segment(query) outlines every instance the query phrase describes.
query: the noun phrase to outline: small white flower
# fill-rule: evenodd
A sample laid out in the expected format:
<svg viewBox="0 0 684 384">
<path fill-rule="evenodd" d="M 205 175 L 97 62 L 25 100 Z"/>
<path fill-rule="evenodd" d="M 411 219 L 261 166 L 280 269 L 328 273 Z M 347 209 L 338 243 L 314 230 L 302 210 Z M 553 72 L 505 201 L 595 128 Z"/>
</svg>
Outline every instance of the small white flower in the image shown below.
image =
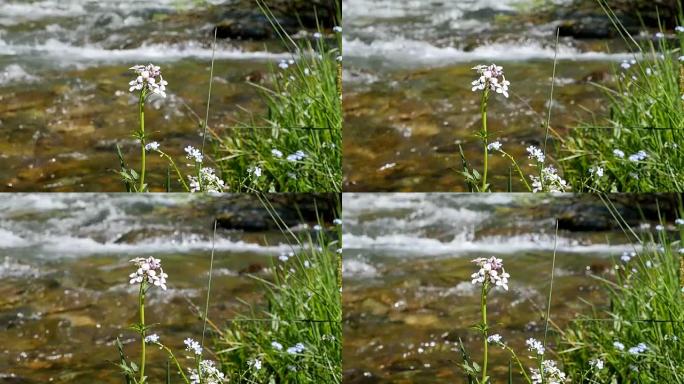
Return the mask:
<svg viewBox="0 0 684 384">
<path fill-rule="evenodd" d="M 488 66 L 482 64 L 472 68 L 474 70 L 481 76 L 471 83 L 473 92 L 488 90 L 490 90 L 503 95 L 504 97 L 508 98 L 509 94 L 508 93 L 510 82 L 506 80 L 503 71 L 503 67 L 492 64 Z"/>
<path fill-rule="evenodd" d="M 283 349 L 283 345 L 275 341 L 274 340 L 271 344 L 271 345 L 274 349 L 279 350 L 279 351 Z"/>
<path fill-rule="evenodd" d="M 655 226 L 655 230 L 658 231 L 663 231 L 665 229 L 663 225 L 658 224 L 658 225 Z"/>
<path fill-rule="evenodd" d="M 532 383 L 535 384 L 547 383 L 550 384 L 561 384 L 567 382 L 567 378 L 565 373 L 560 370 L 557 366 L 555 361 L 551 360 L 543 360 L 541 370 L 534 368 L 530 369 L 532 374 L 530 377 Z"/>
<path fill-rule="evenodd" d="M 136 272 L 129 274 L 129 283 L 132 285 L 142 284 L 144 282 L 154 286 L 157 286 L 165 290 L 167 289 L 166 283 L 166 279 L 168 276 L 162 269 L 160 260 L 153 257 L 146 258 L 136 258 L 129 261 L 134 263 L 137 268 Z"/>
<path fill-rule="evenodd" d="M 335 26 L 334 28 L 333 26 L 333 31 L 337 33 L 342 33 L 342 27 L 340 26 Z"/>
<path fill-rule="evenodd" d="M 152 150 L 156 150 L 155 151 L 159 149 L 159 143 L 155 141 L 154 141 L 145 145 L 145 149 L 148 151 Z"/>
<path fill-rule="evenodd" d="M 305 153 L 303 151 L 299 150 L 292 154 L 287 156 L 287 160 L 291 162 L 301 161 L 302 160 L 307 157 Z"/>
<path fill-rule="evenodd" d="M 296 354 L 301 354 L 305 349 L 304 345 L 301 343 L 297 343 L 295 346 L 291 347 L 290 347 L 285 351 L 289 354 L 295 355 Z"/>
<path fill-rule="evenodd" d="M 660 32 L 657 32 L 655 35 L 655 36 L 657 39 L 661 39 L 665 37 L 664 33 Z"/>
<path fill-rule="evenodd" d="M 676 32 L 684 33 L 684 26 L 676 26 L 675 29 Z"/>
<path fill-rule="evenodd" d="M 542 163 L 545 161 L 545 155 L 542 150 L 534 146 L 530 146 L 526 148 L 526 149 L 528 153 L 528 158 L 531 159 L 536 159 L 537 162 Z"/>
<path fill-rule="evenodd" d="M 502 344 L 502 336 L 499 334 L 493 334 L 487 338 L 487 342 L 491 344 Z"/>
<path fill-rule="evenodd" d="M 604 364 L 603 360 L 596 358 L 598 359 L 593 359 L 589 361 L 589 365 L 597 370 L 601 370 L 604 368 Z"/>
<path fill-rule="evenodd" d="M 336 225 L 342 225 L 342 220 L 337 218 L 333 220 L 333 224 Z M 684 224 L 684 220 L 682 220 L 682 224 Z M 679 220 L 681 220 L 680 218 Z"/>
<path fill-rule="evenodd" d="M 529 351 L 534 352 L 538 355 L 543 355 L 545 351 L 545 347 L 543 346 L 541 342 L 533 338 L 530 338 L 526 340 L 526 344 L 528 348 Z"/>
<path fill-rule="evenodd" d="M 502 146 L 502 145 L 498 140 L 487 145 L 487 148 L 490 150 L 497 150 L 497 151 L 501 150 Z"/>
<path fill-rule="evenodd" d="M 317 224 L 318 225 L 314 225 L 313 228 L 314 231 L 321 231 L 322 229 L 322 227 L 321 226 Z"/>
<path fill-rule="evenodd" d="M 259 359 L 248 360 L 248 365 L 255 369 L 256 370 L 260 370 L 262 367 L 262 361 Z"/>
<path fill-rule="evenodd" d="M 637 355 L 645 352 L 648 351 L 648 347 L 643 343 L 639 343 L 637 346 L 629 348 L 628 352 L 633 355 Z"/>
<path fill-rule="evenodd" d="M 272 149 L 272 151 L 271 152 L 274 157 L 278 158 L 282 158 L 283 154 L 282 152 L 277 149 Z"/>
<path fill-rule="evenodd" d="M 261 177 L 262 173 L 262 169 L 258 166 L 254 166 L 253 168 L 249 168 L 248 171 L 249 173 L 253 174 L 255 178 L 257 178 Z"/>
<path fill-rule="evenodd" d="M 624 158 L 625 154 L 622 150 L 618 149 L 614 149 L 613 152 L 614 155 L 619 158 Z"/>
<path fill-rule="evenodd" d="M 675 220 L 675 224 L 679 226 L 680 226 L 684 225 L 684 219 L 679 218 Z"/>
<path fill-rule="evenodd" d="M 186 153 L 186 157 L 188 160 L 192 160 L 197 163 L 202 163 L 203 161 L 203 156 L 200 150 L 197 149 L 192 146 L 188 146 L 184 148 L 184 149 Z"/>
<path fill-rule="evenodd" d="M 626 60 L 625 60 L 621 63 L 621 67 L 626 70 L 630 68 L 631 67 L 630 63 Z"/>
<path fill-rule="evenodd" d="M 156 334 L 152 334 L 147 336 L 144 338 L 145 343 L 158 343 L 159 341 L 159 336 Z"/>
<path fill-rule="evenodd" d="M 190 191 L 193 193 L 202 191 L 210 193 L 221 193 L 226 189 L 225 182 L 216 175 L 214 168 L 205 167 L 200 168 L 200 177 L 188 175 Z M 201 178 L 201 184 L 199 183 Z"/>
<path fill-rule="evenodd" d="M 625 347 L 624 344 L 618 341 L 615 341 L 613 344 L 614 348 L 618 350 L 623 351 Z"/>
<path fill-rule="evenodd" d="M 317 39 L 321 39 L 322 38 L 322 34 L 318 32 L 316 32 L 313 34 L 313 38 Z"/>
<path fill-rule="evenodd" d="M 589 172 L 594 175 L 595 175 L 599 178 L 603 177 L 604 175 L 604 170 L 602 167 L 598 166 L 590 168 Z"/>
<path fill-rule="evenodd" d="M 185 338 L 184 343 L 186 346 L 186 350 L 191 352 L 198 356 L 202 354 L 202 348 L 200 344 L 196 341 L 190 338 Z"/>
<path fill-rule="evenodd" d="M 227 381 L 225 374 L 218 369 L 213 361 L 205 360 L 200 361 L 199 370 L 195 369 L 189 369 L 190 376 L 189 377 L 191 384 L 198 384 L 202 383 L 209 384 L 218 384 L 223 383 Z"/>
<path fill-rule="evenodd" d="M 636 153 L 629 156 L 629 160 L 633 162 L 636 162 L 645 160 L 648 156 L 648 155 L 645 151 L 641 150 Z"/>
<path fill-rule="evenodd" d="M 283 70 L 285 70 L 289 68 L 289 65 L 286 60 L 282 60 L 277 66 Z"/>
</svg>

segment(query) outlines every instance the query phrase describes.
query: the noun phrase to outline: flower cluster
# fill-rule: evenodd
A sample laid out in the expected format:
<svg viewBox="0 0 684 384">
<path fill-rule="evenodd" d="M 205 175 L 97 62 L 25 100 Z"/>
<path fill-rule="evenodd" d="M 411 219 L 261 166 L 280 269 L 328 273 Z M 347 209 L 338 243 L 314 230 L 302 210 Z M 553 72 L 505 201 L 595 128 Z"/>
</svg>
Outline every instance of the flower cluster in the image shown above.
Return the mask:
<svg viewBox="0 0 684 384">
<path fill-rule="evenodd" d="M 502 336 L 499 334 L 494 334 L 487 337 L 487 342 L 490 344 L 494 344 L 501 345 L 502 347 L 504 346 Z"/>
<path fill-rule="evenodd" d="M 159 143 L 155 141 L 154 141 L 145 145 L 145 150 L 148 151 L 152 150 L 155 151 L 159 149 Z"/>
<path fill-rule="evenodd" d="M 199 178 L 196 176 L 188 176 L 190 191 L 194 193 L 195 192 L 205 191 L 211 193 L 220 193 L 224 191 L 225 187 L 225 182 L 216 175 L 214 168 L 204 167 L 200 171 Z"/>
<path fill-rule="evenodd" d="M 489 259 L 485 258 L 478 258 L 471 261 L 480 267 L 479 271 L 471 275 L 472 280 L 472 284 L 486 284 L 491 283 L 496 287 L 500 287 L 508 291 L 508 279 L 510 275 L 504 271 L 502 260 L 495 257 L 490 257 Z"/>
<path fill-rule="evenodd" d="M 636 162 L 645 160 L 648 156 L 648 155 L 645 151 L 641 150 L 636 153 L 629 156 L 629 160 L 633 162 Z"/>
<path fill-rule="evenodd" d="M 543 192 L 562 193 L 569 189 L 567 182 L 558 174 L 556 169 L 552 166 L 549 166 L 542 168 L 541 177 L 535 175 L 531 175 L 533 192 Z"/>
<path fill-rule="evenodd" d="M 305 346 L 301 343 L 297 343 L 295 346 L 291 347 L 288 348 L 286 352 L 293 355 L 295 354 L 299 354 L 305 351 Z"/>
<path fill-rule="evenodd" d="M 133 80 L 129 82 L 130 87 L 129 92 L 141 91 L 154 93 L 166 98 L 165 88 L 168 82 L 163 79 L 159 66 L 151 64 L 146 66 L 138 65 L 129 68 L 137 74 L 137 77 Z"/>
<path fill-rule="evenodd" d="M 596 358 L 598 359 L 592 359 L 589 361 L 589 365 L 597 370 L 602 370 L 604 367 L 604 361 L 600 359 Z"/>
<path fill-rule="evenodd" d="M 160 342 L 159 341 L 159 336 L 156 334 L 153 334 L 146 336 L 144 340 L 145 342 L 146 343 L 152 343 L 152 344 Z"/>
<path fill-rule="evenodd" d="M 493 150 L 500 151 L 502 147 L 502 145 L 499 140 L 494 142 L 490 143 L 487 145 L 487 149 L 489 150 Z"/>
<path fill-rule="evenodd" d="M 223 372 L 222 372 L 216 367 L 214 362 L 209 360 L 201 360 L 199 367 L 199 372 L 195 369 L 190 369 L 189 371 L 190 375 L 189 379 L 191 384 L 197 384 L 201 383 L 210 384 L 217 384 L 226 382 L 226 378 Z"/>
<path fill-rule="evenodd" d="M 531 371 L 532 374 L 530 378 L 531 378 L 533 384 L 539 384 L 543 383 L 554 384 L 561 384 L 567 382 L 567 378 L 565 373 L 560 370 L 557 366 L 555 361 L 551 360 L 544 360 L 542 363 L 542 372 L 537 369 L 532 368 Z"/>
<path fill-rule="evenodd" d="M 535 159 L 536 161 L 540 163 L 544 163 L 545 159 L 545 155 L 543 151 L 540 149 L 534 146 L 530 146 L 526 148 L 526 149 L 528 153 L 528 158 L 531 159 Z"/>
<path fill-rule="evenodd" d="M 541 342 L 533 338 L 530 338 L 526 340 L 526 344 L 528 348 L 529 351 L 534 352 L 538 355 L 543 355 L 545 351 L 545 348 Z"/>
<path fill-rule="evenodd" d="M 186 153 L 186 158 L 193 161 L 197 163 L 202 163 L 203 161 L 203 156 L 200 150 L 197 149 L 192 146 L 188 146 L 184 148 L 184 149 Z"/>
<path fill-rule="evenodd" d="M 130 284 L 140 284 L 146 282 L 152 285 L 160 287 L 164 290 L 167 290 L 166 279 L 168 276 L 162 269 L 160 260 L 153 257 L 147 258 L 136 258 L 129 261 L 135 264 L 137 268 L 136 272 L 129 274 Z"/>
<path fill-rule="evenodd" d="M 287 155 L 287 160 L 293 162 L 300 161 L 307 157 L 306 156 L 306 155 L 303 151 L 299 150 L 294 153 L 288 156 Z"/>
<path fill-rule="evenodd" d="M 185 338 L 184 343 L 186 346 L 186 350 L 191 352 L 198 356 L 202 354 L 202 348 L 200 344 L 196 341 L 190 338 Z"/>
<path fill-rule="evenodd" d="M 629 348 L 628 351 L 630 354 L 635 355 L 641 354 L 649 350 L 645 343 L 639 343 L 637 346 Z"/>
<path fill-rule="evenodd" d="M 483 65 L 479 65 L 473 68 L 480 76 L 479 78 L 471 83 L 473 92 L 479 91 L 490 90 L 503 95 L 504 97 L 509 98 L 508 90 L 510 82 L 506 80 L 503 71 L 503 67 L 493 64 L 489 66 Z"/>
</svg>

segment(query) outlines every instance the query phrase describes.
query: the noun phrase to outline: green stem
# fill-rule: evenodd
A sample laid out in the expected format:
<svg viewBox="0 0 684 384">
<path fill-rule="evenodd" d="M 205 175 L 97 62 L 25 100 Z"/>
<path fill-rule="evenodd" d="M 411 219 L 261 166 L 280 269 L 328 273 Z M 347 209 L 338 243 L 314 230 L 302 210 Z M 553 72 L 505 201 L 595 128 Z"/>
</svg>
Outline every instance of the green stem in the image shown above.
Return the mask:
<svg viewBox="0 0 684 384">
<path fill-rule="evenodd" d="M 157 344 L 166 351 L 169 355 L 175 364 L 177 368 L 179 373 L 182 377 L 185 382 L 185 383 L 189 384 L 190 383 L 181 366 L 177 359 L 173 353 L 169 348 L 164 345 L 160 344 Z"/>
<path fill-rule="evenodd" d="M 482 288 L 481 299 L 482 325 L 482 327 L 484 338 L 484 353 L 482 373 L 482 378 L 481 383 L 486 384 L 487 375 L 488 357 L 488 343 L 487 336 L 488 338 L 487 319 L 487 285 L 485 281 Z"/>
<path fill-rule="evenodd" d="M 140 95 L 139 105 L 140 127 L 139 137 L 141 145 L 141 163 L 140 182 L 139 191 L 143 192 L 145 175 L 146 165 L 146 158 L 145 139 L 144 116 L 145 91 L 143 90 Z"/>
<path fill-rule="evenodd" d="M 524 367 L 522 363 L 513 349 L 506 345 L 505 347 L 511 354 L 513 358 L 514 358 L 527 382 L 531 384 L 531 380 L 527 374 Z"/>
<path fill-rule="evenodd" d="M 505 153 L 502 149 L 502 154 L 508 158 L 514 166 L 525 186 L 528 190 L 530 192 L 532 192 L 532 189 L 526 180 L 524 174 L 516 161 L 511 155 L 506 152 Z"/>
<path fill-rule="evenodd" d="M 178 179 L 181 183 L 186 191 L 187 192 L 191 191 L 190 190 L 186 182 L 185 181 L 181 172 L 177 166 L 175 162 L 169 155 L 164 152 L 160 150 L 157 150 L 161 156 L 167 159 L 175 171 L 178 177 Z"/>
<path fill-rule="evenodd" d="M 484 90 L 481 103 L 482 132 L 482 139 L 484 147 L 484 161 L 482 183 L 482 187 L 481 191 L 484 192 L 486 191 L 487 182 L 488 164 L 488 142 L 487 119 L 487 112 L 488 94 L 488 90 Z"/>
<path fill-rule="evenodd" d="M 140 329 L 142 345 L 141 355 L 140 374 L 140 383 L 144 383 L 144 374 L 146 362 L 146 357 L 145 328 L 145 319 L 144 306 L 145 302 L 144 295 L 144 283 L 140 283 L 139 300 L 140 324 Z"/>
</svg>

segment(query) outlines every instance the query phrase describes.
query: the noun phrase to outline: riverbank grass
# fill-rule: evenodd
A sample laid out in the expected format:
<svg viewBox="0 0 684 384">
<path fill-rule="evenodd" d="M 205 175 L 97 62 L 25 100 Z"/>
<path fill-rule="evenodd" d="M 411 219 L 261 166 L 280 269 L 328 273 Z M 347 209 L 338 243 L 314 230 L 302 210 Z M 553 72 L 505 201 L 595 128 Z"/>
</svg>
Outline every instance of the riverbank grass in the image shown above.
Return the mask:
<svg viewBox="0 0 684 384">
<path fill-rule="evenodd" d="M 608 101 L 610 112 L 608 118 L 597 118 L 583 123 L 571 131 L 567 139 L 559 138 L 564 176 L 576 192 L 595 191 L 608 192 L 621 191 L 644 192 L 681 191 L 684 187 L 684 155 L 680 147 L 684 144 L 684 67 L 684 28 L 678 27 L 673 32 L 661 31 L 646 43 L 638 43 L 629 36 L 626 29 L 607 5 L 603 4 L 605 10 L 635 56 L 613 67 L 615 84 L 612 88 L 601 86 Z"/>
<path fill-rule="evenodd" d="M 341 226 L 337 220 L 336 237 L 326 233 L 320 225 L 315 226 L 312 234 L 298 236 L 295 246 L 302 250 L 282 254 L 272 267 L 273 275 L 269 280 L 259 279 L 265 290 L 264 305 L 244 304 L 248 307 L 244 314 L 233 319 L 215 340 L 215 350 L 223 371 L 230 372 L 231 383 L 341 383 L 341 355 L 342 351 L 340 253 Z"/>
<path fill-rule="evenodd" d="M 561 357 L 566 371 L 579 382 L 590 383 L 684 383 L 684 366 L 680 365 L 684 358 L 684 293 L 681 276 L 683 270 L 681 240 L 674 241 L 659 225 L 654 234 L 647 235 L 648 243 L 655 244 L 642 252 L 628 252 L 615 262 L 616 279 L 596 278 L 608 295 L 609 307 L 592 305 L 589 314 L 580 316 L 563 332 Z M 684 222 L 678 221 L 679 238 L 684 232 Z M 601 361 L 600 367 L 596 367 L 596 361 Z"/>
<path fill-rule="evenodd" d="M 228 134 L 214 135 L 216 162 L 230 191 L 340 191 L 342 179 L 341 168 L 342 120 L 341 73 L 342 59 L 341 46 L 342 42 L 341 27 L 334 27 L 332 35 L 326 36 L 322 30 L 304 37 L 290 37 L 278 23 L 267 8 L 261 7 L 271 20 L 273 27 L 292 56 L 271 67 L 267 76 L 270 82 L 268 86 L 254 84 L 259 90 L 267 110 L 264 116 L 250 114 L 249 118 L 228 130 Z"/>
</svg>

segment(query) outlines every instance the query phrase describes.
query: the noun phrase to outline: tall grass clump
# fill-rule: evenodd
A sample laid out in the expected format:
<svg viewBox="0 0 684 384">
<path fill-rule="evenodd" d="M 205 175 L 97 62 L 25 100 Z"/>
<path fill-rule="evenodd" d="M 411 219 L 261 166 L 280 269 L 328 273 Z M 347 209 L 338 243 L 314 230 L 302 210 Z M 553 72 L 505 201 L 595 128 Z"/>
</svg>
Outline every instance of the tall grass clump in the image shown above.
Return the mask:
<svg viewBox="0 0 684 384">
<path fill-rule="evenodd" d="M 630 49 L 633 57 L 613 68 L 615 83 L 612 87 L 600 86 L 609 102 L 609 115 L 604 118 L 595 117 L 572 130 L 566 139 L 561 138 L 564 175 L 575 191 L 627 192 L 680 191 L 684 188 L 684 156 L 681 150 L 684 140 L 684 27 L 677 27 L 670 33 L 662 29 L 645 43 L 634 40 L 612 10 L 604 0 L 599 2 Z"/>
<path fill-rule="evenodd" d="M 267 86 L 253 84 L 259 90 L 266 107 L 265 115 L 250 114 L 247 120 L 230 129 L 226 135 L 214 135 L 216 162 L 231 191 L 340 191 L 342 179 L 341 168 L 342 113 L 341 102 L 342 29 L 338 26 L 334 27 L 331 35 L 326 35 L 319 27 L 319 32 L 296 38 L 287 34 L 263 2 L 257 2 L 271 22 L 273 27 L 290 53 L 290 58 L 270 67 Z"/>
<path fill-rule="evenodd" d="M 563 333 L 562 344 L 565 350 L 560 354 L 567 372 L 581 383 L 684 383 L 684 321 L 684 289 L 681 284 L 684 267 L 682 260 L 681 236 L 684 232 L 684 221 L 678 218 L 673 227 L 662 224 L 655 227 L 655 233 L 649 233 L 634 252 L 626 252 L 615 264 L 615 279 L 595 277 L 605 291 L 609 302 L 608 306 L 591 305 L 590 312 L 577 318 Z"/>
<path fill-rule="evenodd" d="M 320 225 L 316 225 L 311 233 L 296 237 L 292 252 L 281 255 L 272 267 L 272 279 L 258 279 L 266 292 L 262 305 L 247 304 L 246 313 L 231 320 L 226 328 L 220 331 L 215 341 L 216 352 L 223 371 L 231 373 L 231 383 L 341 383 L 341 357 L 342 347 L 341 308 L 340 251 L 341 221 L 335 220 L 336 227 L 328 232 Z"/>
</svg>

